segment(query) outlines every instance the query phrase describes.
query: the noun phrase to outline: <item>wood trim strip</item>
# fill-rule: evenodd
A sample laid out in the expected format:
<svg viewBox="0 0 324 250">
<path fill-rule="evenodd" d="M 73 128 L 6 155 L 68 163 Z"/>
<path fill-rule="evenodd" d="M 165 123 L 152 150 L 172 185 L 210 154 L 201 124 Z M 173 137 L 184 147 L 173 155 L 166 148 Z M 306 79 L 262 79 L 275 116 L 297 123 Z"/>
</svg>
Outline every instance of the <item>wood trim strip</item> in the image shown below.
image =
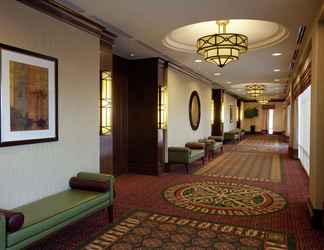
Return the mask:
<svg viewBox="0 0 324 250">
<path fill-rule="evenodd" d="M 294 100 L 302 93 L 307 89 L 307 87 L 311 85 L 311 81 L 312 77 L 311 78 L 312 73 L 311 70 L 312 68 L 311 63 L 309 63 L 306 68 L 304 72 L 301 75 L 300 80 L 293 85 L 292 94 Z"/>
<path fill-rule="evenodd" d="M 112 45 L 117 37 L 116 35 L 110 32 L 103 26 L 97 23 L 75 11 L 59 3 L 55 0 L 15 0 L 28 6 L 46 14 L 57 19 L 61 21 L 69 24 L 77 28 L 87 32 L 98 37 L 107 43 Z"/>
</svg>

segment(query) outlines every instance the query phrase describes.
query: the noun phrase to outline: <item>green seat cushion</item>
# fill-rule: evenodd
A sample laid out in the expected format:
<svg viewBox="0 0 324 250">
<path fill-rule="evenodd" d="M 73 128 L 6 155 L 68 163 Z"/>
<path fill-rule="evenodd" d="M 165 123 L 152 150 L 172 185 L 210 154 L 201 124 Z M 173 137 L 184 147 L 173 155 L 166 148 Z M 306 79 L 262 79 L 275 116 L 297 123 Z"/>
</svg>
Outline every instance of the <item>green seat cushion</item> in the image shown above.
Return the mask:
<svg viewBox="0 0 324 250">
<path fill-rule="evenodd" d="M 221 148 L 223 145 L 223 143 L 221 142 L 216 142 L 215 144 L 214 142 L 213 149 L 213 150 L 217 150 Z"/>
<path fill-rule="evenodd" d="M 45 198 L 15 209 L 12 211 L 22 212 L 26 218 L 23 227 L 19 231 L 9 234 L 8 233 L 7 245 L 12 246 L 30 237 L 57 225 L 91 208 L 106 202 L 110 203 L 110 192 L 102 193 L 72 189 Z"/>
<path fill-rule="evenodd" d="M 203 157 L 204 157 L 205 153 L 205 151 L 203 150 L 191 150 L 190 161 L 190 163 Z"/>
</svg>

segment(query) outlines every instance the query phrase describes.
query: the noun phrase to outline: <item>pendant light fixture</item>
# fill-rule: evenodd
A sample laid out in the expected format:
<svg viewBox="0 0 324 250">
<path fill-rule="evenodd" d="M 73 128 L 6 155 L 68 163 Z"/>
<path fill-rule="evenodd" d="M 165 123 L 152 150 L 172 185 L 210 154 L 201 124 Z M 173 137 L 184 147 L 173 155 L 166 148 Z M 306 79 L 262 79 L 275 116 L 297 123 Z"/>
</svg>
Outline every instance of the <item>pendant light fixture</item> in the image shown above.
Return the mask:
<svg viewBox="0 0 324 250">
<path fill-rule="evenodd" d="M 209 35 L 199 38 L 197 42 L 197 53 L 203 57 L 205 61 L 216 64 L 222 68 L 227 64 L 231 62 L 239 59 L 240 55 L 247 52 L 248 48 L 248 37 L 244 35 L 235 33 L 226 33 L 226 28 L 229 23 L 229 20 L 216 21 L 217 26 L 218 24 L 218 33 L 216 34 Z"/>
</svg>

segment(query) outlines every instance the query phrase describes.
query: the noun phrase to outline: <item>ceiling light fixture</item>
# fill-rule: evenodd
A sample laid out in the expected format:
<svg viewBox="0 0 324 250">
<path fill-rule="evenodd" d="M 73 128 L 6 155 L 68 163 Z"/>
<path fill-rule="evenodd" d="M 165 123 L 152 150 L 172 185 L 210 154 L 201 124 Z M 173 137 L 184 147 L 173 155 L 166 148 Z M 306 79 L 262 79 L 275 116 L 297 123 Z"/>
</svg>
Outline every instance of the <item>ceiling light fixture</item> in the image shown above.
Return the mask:
<svg viewBox="0 0 324 250">
<path fill-rule="evenodd" d="M 280 72 L 282 70 L 278 69 L 274 69 L 274 72 Z"/>
<path fill-rule="evenodd" d="M 222 74 L 218 72 L 213 74 L 216 76 L 220 76 Z"/>
<path fill-rule="evenodd" d="M 253 85 L 248 85 L 246 86 L 246 90 L 247 94 L 254 98 L 258 97 L 262 95 L 265 89 L 264 85 L 252 84 Z"/>
<path fill-rule="evenodd" d="M 264 96 L 261 97 L 257 99 L 260 104 L 264 105 L 270 102 L 269 101 L 270 99 L 268 97 Z"/>
<path fill-rule="evenodd" d="M 277 57 L 277 56 L 281 56 L 283 54 L 279 52 L 276 53 L 273 53 L 272 56 Z"/>
<path fill-rule="evenodd" d="M 229 81 L 225 83 L 230 84 L 233 83 Z"/>
<path fill-rule="evenodd" d="M 203 57 L 205 61 L 216 64 L 222 68 L 227 64 L 231 62 L 239 59 L 240 55 L 247 52 L 248 48 L 248 37 L 244 35 L 240 34 L 232 33 L 226 33 L 226 27 L 229 23 L 228 19 L 216 22 L 218 26 L 218 33 L 216 34 L 204 36 L 197 40 L 197 53 Z"/>
<path fill-rule="evenodd" d="M 280 79 L 274 79 L 275 82 L 280 82 Z"/>
<path fill-rule="evenodd" d="M 193 62 L 197 63 L 201 63 L 203 61 L 199 59 L 197 59 Z"/>
</svg>

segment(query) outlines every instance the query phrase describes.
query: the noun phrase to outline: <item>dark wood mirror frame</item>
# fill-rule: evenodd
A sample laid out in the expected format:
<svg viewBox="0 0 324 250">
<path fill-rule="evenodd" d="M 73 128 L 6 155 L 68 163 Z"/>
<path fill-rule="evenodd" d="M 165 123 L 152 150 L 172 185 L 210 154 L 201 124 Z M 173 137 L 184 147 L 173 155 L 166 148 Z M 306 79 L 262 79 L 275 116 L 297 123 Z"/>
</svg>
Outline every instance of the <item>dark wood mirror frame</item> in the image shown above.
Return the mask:
<svg viewBox="0 0 324 250">
<path fill-rule="evenodd" d="M 189 104 L 189 118 L 191 127 L 193 130 L 197 130 L 199 128 L 201 116 L 201 108 L 200 99 L 197 91 L 193 91 L 191 94 Z M 193 111 L 195 111 L 198 113 L 193 113 Z M 193 106 L 194 105 L 196 106 Z"/>
</svg>

